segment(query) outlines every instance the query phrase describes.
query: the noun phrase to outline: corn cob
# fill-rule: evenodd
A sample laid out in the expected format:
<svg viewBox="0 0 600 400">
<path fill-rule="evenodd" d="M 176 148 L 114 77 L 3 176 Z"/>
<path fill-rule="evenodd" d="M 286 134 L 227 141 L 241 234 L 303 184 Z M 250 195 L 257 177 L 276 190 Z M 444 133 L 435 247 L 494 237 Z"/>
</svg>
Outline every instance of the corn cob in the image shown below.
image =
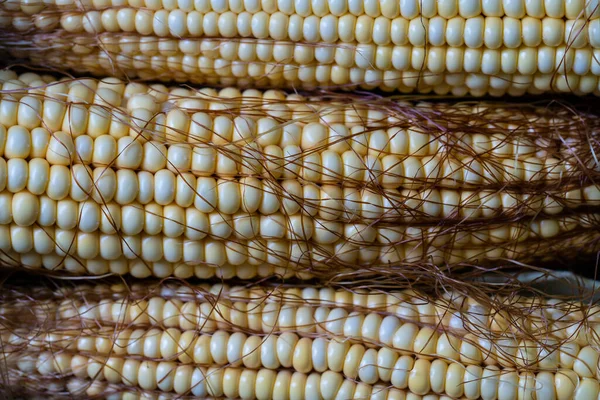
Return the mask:
<svg viewBox="0 0 600 400">
<path fill-rule="evenodd" d="M 353 2 L 350 8 L 341 4 L 334 5 L 335 13 L 325 4 L 312 11 L 310 4 L 285 5 L 282 12 L 273 1 L 269 5 L 247 4 L 208 3 L 179 5 L 175 4 L 61 4 L 56 8 L 50 4 L 38 5 L 22 2 L 27 12 L 20 11 L 19 1 L 5 8 L 0 24 L 6 38 L 3 49 L 14 56 L 29 59 L 39 65 L 54 65 L 99 75 L 108 73 L 140 78 L 186 81 L 201 84 L 295 87 L 378 88 L 388 90 L 500 96 L 506 93 L 516 96 L 527 93 L 538 94 L 550 91 L 598 94 L 600 13 L 597 2 L 539 2 L 530 8 L 527 2 L 449 2 L 438 11 L 436 5 L 395 4 L 362 6 Z"/>
<path fill-rule="evenodd" d="M 10 319 L 10 331 L 3 331 L 3 349 L 10 367 L 23 373 L 52 377 L 67 377 L 74 374 L 82 385 L 96 384 L 105 389 L 103 382 L 115 385 L 138 386 L 143 390 L 157 390 L 186 395 L 201 390 L 212 391 L 207 386 L 214 383 L 216 396 L 237 397 L 242 393 L 217 382 L 234 382 L 245 374 L 263 374 L 276 381 L 281 374 L 339 381 L 357 381 L 369 388 L 385 388 L 388 381 L 396 389 L 419 396 L 445 395 L 451 398 L 493 399 L 501 392 L 504 399 L 542 397 L 576 399 L 596 398 L 600 387 L 596 379 L 598 354 L 592 345 L 579 347 L 568 334 L 566 341 L 540 342 L 541 338 L 549 339 L 545 333 L 516 342 L 514 334 L 524 334 L 523 325 L 514 325 L 515 332 L 500 331 L 495 333 L 481 324 L 466 337 L 457 327 L 440 328 L 435 322 L 427 328 L 427 311 L 422 315 L 413 307 L 414 313 L 383 318 L 375 313 L 367 314 L 362 328 L 356 324 L 361 318 L 359 310 L 349 314 L 325 307 L 330 301 L 319 299 L 318 291 L 325 298 L 341 298 L 349 307 L 353 298 L 375 309 L 385 304 L 386 299 L 402 296 L 398 293 L 361 294 L 343 290 L 287 288 L 288 300 L 307 304 L 303 309 L 315 311 L 315 317 L 292 323 L 279 335 L 271 317 L 258 317 L 258 323 L 264 326 L 266 336 L 249 333 L 252 329 L 238 317 L 216 330 L 215 322 L 226 323 L 224 301 L 230 295 L 255 307 L 265 303 L 279 317 L 290 310 L 278 294 L 268 287 L 236 288 L 202 286 L 198 288 L 170 286 L 139 287 L 132 292 L 134 297 L 146 292 L 165 292 L 164 296 L 129 305 L 110 307 L 111 298 L 127 297 L 128 293 L 117 287 L 97 287 L 91 292 L 84 286 L 57 292 L 22 293 L 24 299 L 49 306 L 42 298 L 68 296 L 68 302 L 81 301 L 83 306 L 70 318 L 63 319 L 65 308 L 55 303 L 55 313 L 46 314 L 46 319 L 33 322 L 29 319 Z M 210 316 L 187 332 L 172 327 L 179 307 L 187 307 L 171 296 L 175 293 L 195 296 L 196 288 L 225 297 L 208 307 L 215 319 L 210 330 Z M 414 302 L 428 305 L 429 313 L 456 314 L 453 302 L 440 299 L 429 304 L 422 293 L 404 292 Z M 545 302 L 539 298 L 508 301 L 513 309 L 527 312 L 527 302 Z M 326 385 L 330 392 L 322 398 L 353 398 L 338 393 L 341 383 Z M 113 316 L 123 324 L 113 329 L 101 314 L 112 309 Z M 462 311 L 474 321 L 481 321 L 482 307 Z M 185 384 L 196 371 L 204 377 L 195 385 Z M 351 331 L 339 330 L 345 315 L 350 315 L 345 324 L 354 326 Z M 269 384 L 263 397 L 253 393 L 258 398 L 275 398 Z M 239 316 L 257 314 L 249 307 L 239 312 Z M 153 328 L 136 329 L 136 320 L 141 326 L 152 324 Z M 126 318 L 130 309 L 137 316 L 130 321 Z M 486 335 L 492 335 L 491 346 L 485 346 Z M 299 293 L 312 293 L 309 299 L 303 299 Z M 89 324 L 81 325 L 79 318 L 88 318 Z M 547 304 L 561 305 L 556 300 L 546 300 Z M 257 302 L 252 305 L 250 294 L 254 293 Z M 2 311 L 5 318 L 11 314 L 5 307 Z M 583 304 L 564 305 L 586 309 Z M 272 292 L 266 303 L 261 297 Z M 212 334 L 198 332 L 206 327 Z M 579 317 L 566 313 L 566 319 Z M 593 309 L 582 311 L 589 316 Z M 189 303 L 202 307 L 196 300 Z"/>
<path fill-rule="evenodd" d="M 597 240 L 595 207 L 600 199 L 594 155 L 596 142 L 583 144 L 579 127 L 585 123 L 595 133 L 594 117 L 535 109 L 510 116 L 510 107 L 494 111 L 491 104 L 456 106 L 429 104 L 412 105 L 380 99 L 374 104 L 352 104 L 337 98 L 321 101 L 275 91 L 199 90 L 128 84 L 113 78 L 100 81 L 87 79 L 54 81 L 49 77 L 4 71 L 0 97 L 0 248 L 6 253 L 5 262 L 82 274 L 130 273 L 138 277 L 266 276 L 269 272 L 306 278 L 330 272 L 331 263 L 339 266 L 337 272 L 350 271 L 358 264 L 372 267 L 426 262 L 457 264 L 482 260 L 545 258 L 575 243 L 591 253 Z M 465 114 L 474 112 L 480 117 L 465 124 Z"/>
</svg>

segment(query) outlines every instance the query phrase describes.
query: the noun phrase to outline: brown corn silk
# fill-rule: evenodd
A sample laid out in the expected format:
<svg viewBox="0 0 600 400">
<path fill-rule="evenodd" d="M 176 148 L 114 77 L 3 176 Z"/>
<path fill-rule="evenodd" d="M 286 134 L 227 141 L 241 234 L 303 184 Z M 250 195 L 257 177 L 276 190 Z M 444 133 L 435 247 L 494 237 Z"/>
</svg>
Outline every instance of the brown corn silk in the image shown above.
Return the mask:
<svg viewBox="0 0 600 400">
<path fill-rule="evenodd" d="M 522 10 L 514 2 L 495 12 L 479 5 L 443 8 L 441 2 L 383 2 L 345 11 L 313 2 L 310 10 L 289 10 L 284 2 L 256 4 L 251 11 L 234 2 L 160 4 L 150 1 L 127 4 L 12 1 L 0 3 L 0 54 L 45 67 L 67 69 L 83 74 L 226 87 L 222 90 L 129 83 L 115 79 L 75 79 L 0 71 L 0 247 L 3 266 L 51 271 L 59 276 L 129 274 L 135 277 L 248 279 L 277 277 L 369 283 L 369 289 L 332 289 L 327 287 L 203 284 L 70 285 L 4 288 L 0 294 L 0 345 L 4 365 L 0 391 L 26 397 L 63 398 L 370 398 L 374 399 L 521 398 L 595 399 L 600 395 L 597 308 L 583 302 L 506 292 L 491 297 L 475 290 L 490 287 L 464 280 L 500 266 L 549 261 L 598 252 L 598 118 L 585 108 L 545 102 L 533 104 L 478 102 L 446 103 L 426 97 L 405 98 L 247 90 L 243 88 L 324 89 L 376 89 L 406 93 L 494 96 L 565 92 L 599 95 L 600 26 L 597 2 Z M 373 281 L 388 287 L 426 285 L 431 292 L 373 290 Z"/>
</svg>

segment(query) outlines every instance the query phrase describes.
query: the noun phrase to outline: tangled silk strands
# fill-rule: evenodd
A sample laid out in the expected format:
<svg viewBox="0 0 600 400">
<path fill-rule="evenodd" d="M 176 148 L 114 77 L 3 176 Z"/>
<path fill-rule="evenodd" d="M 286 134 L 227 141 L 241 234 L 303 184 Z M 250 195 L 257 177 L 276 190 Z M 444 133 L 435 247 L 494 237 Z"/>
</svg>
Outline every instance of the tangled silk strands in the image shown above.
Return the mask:
<svg viewBox="0 0 600 400">
<path fill-rule="evenodd" d="M 599 115 L 591 106 L 542 101 L 533 104 L 471 101 L 448 103 L 425 94 L 490 96 L 560 93 L 600 96 L 600 4 L 596 1 L 329 0 L 325 1 L 49 0 L 0 0 L 0 54 L 37 66 L 110 77 L 100 80 L 0 71 L 0 265 L 37 274 L 42 282 L 1 286 L 0 301 L 0 393 L 19 397 L 137 399 L 476 399 L 600 399 L 600 307 L 585 299 L 551 297 L 508 274 L 531 264 L 592 255 L 600 251 Z M 403 98 L 364 94 L 335 94 L 328 89 L 359 89 L 421 94 Z M 105 282 L 105 275 L 162 278 L 133 284 Z M 207 85 L 224 89 L 138 83 L 128 79 Z M 501 283 L 483 280 L 491 270 L 507 280 Z M 96 285 L 75 283 L 91 275 Z"/>
<path fill-rule="evenodd" d="M 503 398 L 553 398 L 596 399 L 600 390 L 598 364 L 598 308 L 575 301 L 516 295 L 478 300 L 449 291 L 439 295 L 408 291 L 352 290 L 305 286 L 264 286 L 192 285 L 174 281 L 161 283 L 115 284 L 5 287 L 0 295 L 1 347 L 7 368 L 3 382 L 6 390 L 89 397 L 112 395 L 116 398 L 166 398 L 195 395 L 205 398 L 345 398 L 439 398 L 497 398 L 500 390 Z"/>
<path fill-rule="evenodd" d="M 422 1 L 347 2 L 343 1 L 302 2 L 208 1 L 183 2 L 131 1 L 43 1 L 17 0 L 0 3 L 0 51 L 38 66 L 73 70 L 79 73 L 224 86 L 311 89 L 378 89 L 390 91 L 483 96 L 538 94 L 550 92 L 600 95 L 600 11 L 597 0 L 579 1 L 490 2 Z"/>
<path fill-rule="evenodd" d="M 236 277 L 244 279 L 272 276 L 324 279 L 377 276 L 416 279 L 425 274 L 442 277 L 449 271 L 470 270 L 472 265 L 487 266 L 548 260 L 594 253 L 599 249 L 597 135 L 600 119 L 584 110 L 557 104 L 462 103 L 412 102 L 376 96 L 302 95 L 277 91 L 196 89 L 122 82 L 117 79 L 63 79 L 4 71 L 0 77 L 0 246 L 5 264 L 87 275 L 130 274 L 137 277 Z"/>
</svg>

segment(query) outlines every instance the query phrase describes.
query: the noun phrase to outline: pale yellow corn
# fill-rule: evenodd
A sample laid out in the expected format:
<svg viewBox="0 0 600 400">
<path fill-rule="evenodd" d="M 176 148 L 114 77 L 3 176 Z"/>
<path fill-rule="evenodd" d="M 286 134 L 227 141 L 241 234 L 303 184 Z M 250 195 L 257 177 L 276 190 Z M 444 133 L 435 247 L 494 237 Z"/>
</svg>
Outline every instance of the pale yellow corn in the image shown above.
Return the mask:
<svg viewBox="0 0 600 400">
<path fill-rule="evenodd" d="M 137 286 L 131 294 L 134 298 L 143 295 L 143 300 L 130 300 L 125 286 L 98 286 L 94 289 L 84 285 L 51 292 L 44 290 L 19 294 L 15 289 L 8 292 L 6 298 L 18 298 L 22 307 L 31 302 L 54 310 L 40 319 L 10 320 L 11 331 L 2 330 L 2 346 L 12 378 L 16 371 L 40 379 L 76 376 L 79 384 L 69 383 L 70 391 L 96 388 L 100 394 L 111 384 L 114 389 L 129 386 L 159 393 L 234 398 L 303 398 L 307 393 L 293 390 L 316 390 L 310 379 L 318 380 L 322 398 L 351 398 L 360 387 L 372 399 L 377 390 L 387 388 L 386 396 L 447 396 L 451 398 L 484 399 L 497 397 L 499 392 L 506 399 L 558 397 L 568 399 L 594 399 L 600 390 L 597 367 L 598 353 L 593 344 L 580 345 L 573 335 L 561 339 L 556 328 L 546 332 L 511 321 L 509 331 L 486 325 L 485 319 L 495 314 L 491 309 L 463 296 L 432 300 L 416 292 L 376 292 L 304 288 L 275 289 L 270 287 L 184 286 Z M 579 303 L 565 303 L 537 298 L 508 299 L 495 301 L 493 308 L 501 304 L 517 316 L 534 306 L 546 313 L 546 322 L 557 323 L 555 312 L 560 308 L 565 322 L 583 319 L 596 324 L 595 308 Z M 464 334 L 465 327 L 439 325 L 445 314 L 452 314 L 464 321 L 470 318 L 472 333 Z M 1 310 L 4 318 L 23 311 L 8 305 Z M 516 339 L 532 328 L 536 335 Z M 207 302 L 210 293 L 220 297 L 218 301 Z M 299 386 L 289 383 L 295 379 L 306 382 Z M 163 293 L 148 299 L 144 293 Z M 579 309 L 577 313 L 566 311 L 570 306 Z M 184 302 L 179 299 L 191 296 L 196 299 Z M 375 312 L 386 308 L 389 314 Z M 529 314 L 530 323 L 538 317 Z M 360 312 L 361 306 L 372 312 Z M 60 306 L 55 302 L 65 296 Z"/>
<path fill-rule="evenodd" d="M 591 19 L 599 18 L 598 2 L 594 0 L 588 1 L 557 1 L 553 0 L 517 1 L 486 1 L 426 0 L 422 1 L 412 0 L 371 2 L 366 0 L 356 2 L 345 0 L 330 0 L 322 2 L 306 2 L 292 1 L 262 2 L 208 1 L 189 3 L 162 2 L 154 0 L 129 1 L 128 6 L 138 9 L 160 10 L 192 12 L 196 11 L 203 14 L 214 12 L 220 14 L 230 11 L 238 14 L 245 12 L 255 14 L 262 11 L 270 15 L 280 12 L 288 16 L 296 14 L 305 18 L 313 15 L 321 17 L 331 14 L 337 17 L 342 17 L 349 14 L 358 17 L 363 15 L 373 18 L 381 17 L 392 18 L 402 17 L 409 19 L 415 18 L 420 14 L 427 19 L 437 16 L 448 19 L 458 16 L 464 18 L 472 18 L 481 15 L 485 17 L 508 17 L 521 19 L 526 16 L 540 20 L 545 17 L 575 19 L 584 16 Z M 21 12 L 30 15 L 46 10 L 62 10 L 66 11 L 87 10 L 112 11 L 113 6 L 118 10 L 124 3 L 117 1 L 74 1 L 70 0 L 52 1 L 28 1 L 18 0 L 2 2 L 1 9 L 13 12 Z"/>
<path fill-rule="evenodd" d="M 318 372 L 301 372 L 306 368 L 293 366 L 293 370 L 255 369 L 216 366 L 182 365 L 172 361 L 153 361 L 124 357 L 85 356 L 45 352 L 33 357 L 32 361 L 22 359 L 19 370 L 24 373 L 38 373 L 42 376 L 49 375 L 68 376 L 73 373 L 77 378 L 136 387 L 146 390 L 154 390 L 199 396 L 253 399 L 283 399 L 320 397 L 326 399 L 341 398 L 345 399 L 354 398 L 391 398 L 402 398 L 407 392 L 418 396 L 445 395 L 451 398 L 462 398 L 475 399 L 501 393 L 503 398 L 511 399 L 551 396 L 555 393 L 559 398 L 596 399 L 600 390 L 600 384 L 595 378 L 580 378 L 571 370 L 560 370 L 556 372 L 520 372 L 510 369 L 504 370 L 494 366 L 464 366 L 459 363 L 448 363 L 440 359 L 433 361 L 405 356 L 400 357 L 372 349 L 366 351 L 359 345 L 354 345 L 345 356 L 351 366 L 339 371 L 328 369 Z M 380 380 L 379 368 L 386 376 Z M 300 340 L 295 348 L 302 347 Z M 346 397 L 354 393 L 354 397 Z"/>
<path fill-rule="evenodd" d="M 49 296 L 55 300 L 31 305 L 34 315 L 42 321 L 49 318 L 60 320 L 62 328 L 86 326 L 93 327 L 96 322 L 126 328 L 138 328 L 137 335 L 142 335 L 146 326 L 161 326 L 206 333 L 231 329 L 261 333 L 300 332 L 310 336 L 327 334 L 351 337 L 371 344 L 383 344 L 406 352 L 427 355 L 434 349 L 447 358 L 469 364 L 481 362 L 513 365 L 506 354 L 516 357 L 517 349 L 529 347 L 539 355 L 559 342 L 568 343 L 562 350 L 566 355 L 594 345 L 598 340 L 598 308 L 581 304 L 534 298 L 495 299 L 495 306 L 487 306 L 473 299 L 455 294 L 432 301 L 422 294 L 411 291 L 376 292 L 307 288 L 280 289 L 268 287 L 245 288 L 206 284 L 190 287 L 164 285 L 157 287 L 139 284 L 130 289 L 122 285 L 92 287 L 81 285 L 72 290 L 61 291 Z M 469 344 L 482 346 L 480 352 L 471 348 L 469 356 L 459 355 L 458 348 L 469 349 Z M 3 316 L 18 312 L 17 308 L 7 306 L 2 309 Z M 531 362 L 529 351 L 519 350 L 520 357 Z M 16 343 L 23 342 L 18 334 L 5 340 Z M 73 333 L 68 333 L 63 348 L 73 339 Z M 445 330 L 439 337 L 430 328 Z M 503 345 L 496 345 L 496 339 L 505 338 Z M 567 367 L 570 362 L 566 357 L 560 364 Z M 540 361 L 544 366 L 558 359 Z M 98 339 L 98 347 L 107 345 L 102 339 Z M 532 345 L 531 339 L 543 341 Z M 18 298 L 26 304 L 31 300 Z"/>
<path fill-rule="evenodd" d="M 510 259 L 522 261 L 553 258 L 553 254 L 574 246 L 587 253 L 595 250 L 599 190 L 596 181 L 595 147 L 582 140 L 580 125 L 584 120 L 595 133 L 596 118 L 534 108 L 513 114 L 519 106 L 496 110 L 491 102 L 473 105 L 421 104 L 415 105 L 381 99 L 375 104 L 308 98 L 279 91 L 188 89 L 125 83 L 115 78 L 52 81 L 50 77 L 4 71 L 0 78 L 0 245 L 6 263 L 78 274 L 131 274 L 137 277 L 252 277 L 273 274 L 306 278 L 350 271 L 358 265 L 393 267 L 423 263 L 443 265 Z"/>
<path fill-rule="evenodd" d="M 408 390 L 400 390 L 381 383 L 371 385 L 345 378 L 341 374 L 329 371 L 322 374 L 315 372 L 307 374 L 285 370 L 276 371 L 265 369 L 257 370 L 238 368 L 174 366 L 169 363 L 141 362 L 129 359 L 122 362 L 118 359 L 111 359 L 110 371 L 121 366 L 128 374 L 123 383 L 112 383 L 104 379 L 50 378 L 39 373 L 34 373 L 29 376 L 43 380 L 51 380 L 54 385 L 47 387 L 40 387 L 16 374 L 11 375 L 11 383 L 22 381 L 22 389 L 35 391 L 35 393 L 46 392 L 59 396 L 87 396 L 93 398 L 100 397 L 112 400 L 121 399 L 125 400 L 150 399 L 164 400 L 169 399 L 196 399 L 200 398 L 239 399 L 273 399 L 298 400 L 307 398 L 340 399 L 381 399 L 400 400 L 404 399 L 417 400 L 423 397 Z M 432 392 L 426 395 L 428 400 L 450 400 L 450 397 Z M 142 387 L 156 388 L 148 389 Z"/>
<path fill-rule="evenodd" d="M 86 259 L 89 272 L 107 272 L 119 265 L 130 265 L 130 273 L 137 262 L 130 263 L 126 260 L 137 260 L 142 276 L 155 268 L 159 277 L 171 275 L 160 271 L 173 272 L 179 263 L 217 267 L 266 264 L 284 269 L 298 270 L 313 264 L 318 271 L 330 262 L 348 268 L 357 265 L 380 265 L 393 267 L 425 261 L 442 264 L 446 262 L 461 264 L 464 260 L 513 258 L 528 260 L 533 258 L 548 259 L 553 256 L 544 252 L 553 249 L 559 251 L 575 246 L 592 246 L 597 239 L 595 232 L 598 221 L 598 215 L 583 215 L 578 219 L 550 219 L 533 223 L 507 224 L 503 227 L 492 226 L 475 230 L 407 228 L 386 230 L 380 234 L 360 224 L 352 225 L 349 233 L 324 244 L 319 243 L 310 237 L 274 238 L 266 234 L 257 239 L 197 239 L 171 238 L 161 235 L 136 235 L 87 233 L 72 229 L 22 227 L 14 224 L 3 228 L 3 245 L 8 257 L 22 258 L 21 254 L 37 253 L 39 257 L 30 259 L 35 266 L 41 264 L 50 270 L 62 265 L 64 256 L 69 255 L 75 259 L 72 272 L 83 273 Z M 52 264 L 53 259 L 58 259 L 56 265 Z M 110 261 L 117 261 L 113 268 Z M 147 263 L 155 263 L 152 269 Z"/>
<path fill-rule="evenodd" d="M 0 70 L 0 247 L 2 264 L 83 275 L 130 274 L 135 277 L 222 278 L 369 278 L 385 272 L 413 281 L 431 272 L 446 274 L 468 265 L 553 259 L 557 256 L 598 251 L 597 118 L 556 108 L 549 111 L 526 106 L 409 104 L 385 99 L 330 96 L 327 100 L 274 91 L 198 90 L 126 83 L 116 78 L 67 80 Z M 5 367 L 1 390 L 47 397 L 293 399 L 600 399 L 597 307 L 551 299 L 500 297 L 483 303 L 451 292 L 436 301 L 415 292 L 346 291 L 333 289 L 211 286 L 166 287 L 77 287 L 62 291 L 8 292 L 1 308 L 0 350 Z M 16 0 L 0 3 L 0 52 L 44 66 L 67 68 L 83 73 L 241 87 L 352 88 L 475 96 L 556 92 L 599 95 L 600 17 L 597 1 L 365 1 L 187 2 L 130 1 L 127 5 L 104 1 L 43 3 Z"/>
<path fill-rule="evenodd" d="M 6 38 L 1 48 L 16 57 L 28 59 L 35 64 L 72 69 L 80 72 L 210 84 L 262 87 L 345 88 L 381 89 L 391 91 L 483 96 L 538 94 L 549 92 L 572 92 L 579 95 L 599 93 L 600 12 L 597 1 L 523 1 L 429 1 L 427 5 L 414 1 L 390 2 L 383 4 L 372 2 L 337 2 L 331 10 L 326 2 L 257 3 L 199 2 L 192 4 L 165 4 L 153 1 L 117 5 L 110 2 L 83 4 L 67 2 L 56 5 L 16 1 L 0 10 L 0 30 Z"/>
<path fill-rule="evenodd" d="M 91 73 L 97 76 L 113 76 L 157 80 L 185 82 L 208 85 L 268 88 L 347 89 L 357 88 L 389 91 L 481 96 L 540 94 L 547 92 L 574 93 L 578 95 L 598 94 L 600 68 L 598 62 L 598 49 L 577 49 L 564 45 L 559 48 L 549 47 L 505 49 L 465 49 L 445 46 L 419 48 L 411 46 L 343 45 L 326 47 L 325 53 L 310 44 L 264 43 L 253 39 L 235 40 L 188 40 L 181 51 L 177 40 L 166 40 L 163 47 L 158 38 L 124 37 L 122 47 L 117 42 L 119 37 L 102 39 L 100 50 L 93 42 L 83 39 L 69 41 L 63 45 L 50 34 L 42 34 L 43 39 L 48 41 L 47 46 L 42 40 L 30 39 L 40 43 L 29 49 L 7 49 L 13 57 L 24 58 L 37 65 L 49 67 L 65 67 L 81 73 Z"/>
<path fill-rule="evenodd" d="M 180 39 L 199 37 L 267 39 L 271 40 L 321 44 L 354 43 L 361 44 L 422 46 L 428 44 L 436 46 L 446 44 L 452 47 L 481 48 L 496 49 L 502 47 L 512 49 L 522 45 L 535 48 L 542 44 L 551 47 L 567 44 L 579 49 L 590 45 L 594 48 L 600 48 L 598 10 L 589 22 L 583 15 L 566 19 L 559 17 L 534 18 L 526 16 L 519 18 L 509 17 L 457 16 L 450 18 L 438 16 L 429 18 L 418 15 L 413 18 L 395 17 L 397 18 L 344 15 L 340 16 L 331 15 L 302 17 L 295 14 L 290 16 L 280 12 L 270 14 L 260 11 L 252 13 L 244 12 L 185 11 L 180 9 L 158 10 L 124 7 L 113 9 L 109 8 L 102 11 L 49 13 L 43 13 L 29 17 L 15 13 L 13 19 L 6 18 L 0 28 L 28 31 L 35 29 L 42 31 L 51 31 L 58 28 L 68 33 L 89 34 L 128 32 L 146 36 L 173 37 Z"/>
<path fill-rule="evenodd" d="M 75 351 L 84 354 L 95 354 L 98 359 L 113 357 L 142 357 L 174 363 L 179 362 L 205 366 L 218 365 L 251 368 L 291 368 L 302 373 L 330 370 L 343 373 L 348 377 L 372 384 L 380 380 L 391 383 L 396 388 L 407 389 L 394 374 L 408 365 L 407 373 L 420 376 L 420 371 L 410 372 L 416 357 L 428 360 L 441 359 L 427 366 L 445 370 L 459 365 L 484 367 L 491 366 L 491 370 L 520 367 L 540 371 L 554 371 L 558 369 L 571 369 L 581 378 L 598 378 L 598 351 L 592 346 L 580 346 L 573 342 L 567 342 L 561 345 L 553 338 L 537 344 L 534 340 L 517 340 L 498 336 L 488 339 L 480 339 L 469 333 L 463 338 L 410 323 L 402 323 L 394 316 L 383 317 L 368 313 L 366 317 L 356 313 L 349 314 L 341 309 L 334 309 L 317 324 L 318 338 L 302 337 L 309 332 L 299 327 L 286 327 L 286 332 L 267 336 L 251 335 L 241 332 L 214 331 L 210 334 L 201 334 L 205 327 L 201 323 L 197 329 L 182 331 L 176 328 L 160 329 L 123 329 L 116 337 L 113 329 L 102 332 L 94 331 L 92 335 L 76 332 L 53 334 L 41 342 L 33 335 L 11 334 L 6 344 L 17 347 L 26 345 L 30 351 L 37 347 L 41 351 L 70 352 Z M 353 319 L 365 318 L 362 328 L 363 336 L 352 331 Z M 75 371 L 72 363 L 69 370 L 68 361 L 64 373 Z M 384 334 L 373 337 L 378 330 Z"/>
</svg>

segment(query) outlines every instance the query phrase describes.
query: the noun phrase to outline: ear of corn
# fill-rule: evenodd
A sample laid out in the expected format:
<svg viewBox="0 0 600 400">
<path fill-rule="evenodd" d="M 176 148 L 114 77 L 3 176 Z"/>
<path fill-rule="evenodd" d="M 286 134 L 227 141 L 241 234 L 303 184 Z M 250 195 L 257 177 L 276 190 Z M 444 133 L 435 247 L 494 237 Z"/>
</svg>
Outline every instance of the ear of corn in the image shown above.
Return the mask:
<svg viewBox="0 0 600 400">
<path fill-rule="evenodd" d="M 594 156 L 597 118 L 584 114 L 570 114 L 567 110 L 517 107 L 496 109 L 494 104 L 412 104 L 382 99 L 362 103 L 335 97 L 319 100 L 277 91 L 190 89 L 128 84 L 113 78 L 100 81 L 90 79 L 56 80 L 29 73 L 20 76 L 4 71 L 0 96 L 0 245 L 5 263 L 83 274 L 131 273 L 135 276 L 253 277 L 274 274 L 307 278 L 351 271 L 358 266 L 395 268 L 423 263 L 449 265 L 512 259 L 522 262 L 551 257 L 575 245 L 584 253 L 597 250 L 598 169 Z M 592 133 L 579 131 L 584 124 Z"/>
<path fill-rule="evenodd" d="M 254 287 L 151 285 L 141 284 L 129 290 L 123 286 L 79 286 L 53 291 L 8 290 L 1 314 L 10 322 L 2 333 L 4 351 L 9 367 L 9 383 L 19 382 L 19 374 L 28 374 L 41 381 L 63 378 L 56 391 L 93 394 L 95 389 L 122 392 L 139 388 L 143 392 L 233 398 L 310 398 L 308 391 L 321 398 L 393 398 L 407 396 L 446 396 L 450 398 L 506 398 L 544 398 L 589 399 L 599 395 L 597 339 L 598 320 L 596 308 L 581 304 L 536 298 L 498 299 L 491 307 L 460 295 L 447 294 L 446 298 L 433 299 L 415 291 L 393 292 L 335 290 L 331 289 Z M 24 309 L 31 310 L 19 320 L 9 318 Z"/>
<path fill-rule="evenodd" d="M 181 4 L 143 2 L 88 4 L 71 2 L 67 4 L 41 3 L 33 5 L 28 1 L 15 1 L 1 10 L 0 31 L 6 38 L 0 48 L 16 57 L 28 59 L 37 64 L 71 69 L 87 73 L 192 82 L 202 84 L 278 87 L 382 89 L 392 91 L 466 95 L 538 94 L 551 91 L 598 95 L 599 91 L 600 12 L 597 1 L 555 2 L 536 1 L 532 8 L 526 0 L 511 2 L 449 1 L 447 6 L 431 0 L 427 6 L 413 0 L 408 4 L 390 1 L 383 5 L 367 2 L 311 6 L 298 1 L 279 6 L 279 2 L 200 2 Z"/>
</svg>

